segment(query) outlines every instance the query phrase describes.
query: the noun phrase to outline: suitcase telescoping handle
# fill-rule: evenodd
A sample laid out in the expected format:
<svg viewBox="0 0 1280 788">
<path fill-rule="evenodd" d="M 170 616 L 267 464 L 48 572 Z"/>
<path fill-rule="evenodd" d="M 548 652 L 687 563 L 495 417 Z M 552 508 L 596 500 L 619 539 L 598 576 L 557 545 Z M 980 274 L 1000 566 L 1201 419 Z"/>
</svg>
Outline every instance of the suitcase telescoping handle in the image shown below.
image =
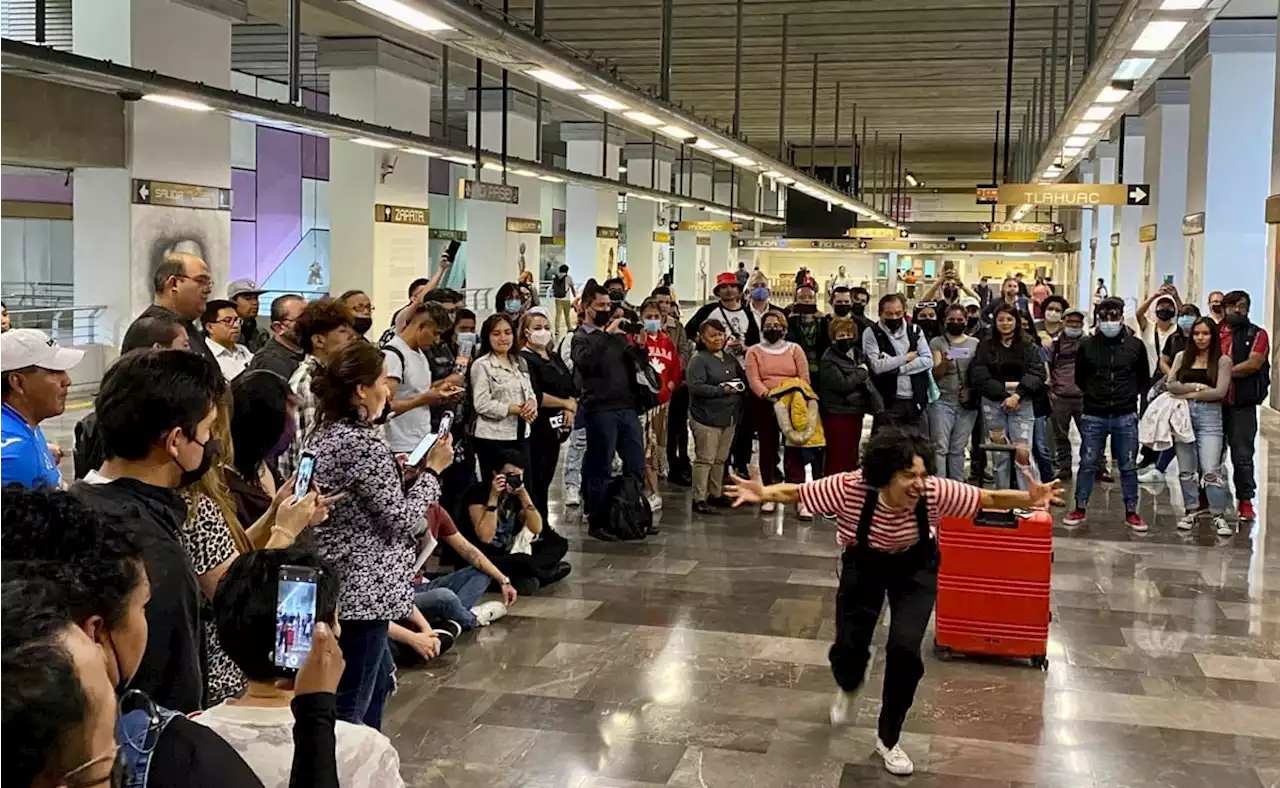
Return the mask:
<svg viewBox="0 0 1280 788">
<path fill-rule="evenodd" d="M 1006 510 L 980 510 L 974 518 L 974 526 L 1000 528 L 1014 530 L 1018 528 L 1018 516 L 1014 511 Z M 1016 445 L 1009 443 L 1002 444 L 988 443 L 979 444 L 978 450 L 986 452 L 998 452 L 1016 455 L 1017 449 Z"/>
</svg>

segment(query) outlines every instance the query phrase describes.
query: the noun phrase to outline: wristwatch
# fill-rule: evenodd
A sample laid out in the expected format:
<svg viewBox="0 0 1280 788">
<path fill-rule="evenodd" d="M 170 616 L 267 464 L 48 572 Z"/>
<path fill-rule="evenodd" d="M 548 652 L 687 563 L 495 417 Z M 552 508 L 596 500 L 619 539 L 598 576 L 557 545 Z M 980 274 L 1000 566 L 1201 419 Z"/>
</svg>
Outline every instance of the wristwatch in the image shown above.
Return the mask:
<svg viewBox="0 0 1280 788">
<path fill-rule="evenodd" d="M 500 583 L 501 586 L 508 586 L 513 585 L 509 578 L 504 576 L 501 580 Z"/>
<path fill-rule="evenodd" d="M 497 505 L 486 505 L 485 510 L 488 512 L 496 512 L 498 508 Z"/>
</svg>

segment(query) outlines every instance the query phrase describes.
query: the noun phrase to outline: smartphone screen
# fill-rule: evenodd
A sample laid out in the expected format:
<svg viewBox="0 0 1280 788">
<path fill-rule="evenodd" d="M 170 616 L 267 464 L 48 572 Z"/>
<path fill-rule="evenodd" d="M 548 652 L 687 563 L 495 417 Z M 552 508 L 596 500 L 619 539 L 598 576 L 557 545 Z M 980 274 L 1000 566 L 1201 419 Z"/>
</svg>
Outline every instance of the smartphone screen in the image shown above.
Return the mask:
<svg viewBox="0 0 1280 788">
<path fill-rule="evenodd" d="M 453 417 L 451 413 L 447 413 L 442 416 L 437 430 L 426 435 L 415 448 L 408 458 L 407 463 L 410 467 L 419 464 L 439 439 L 441 435 L 445 434 L 450 430 Z"/>
<path fill-rule="evenodd" d="M 459 240 L 451 240 L 445 253 L 450 261 L 456 261 L 456 256 L 461 244 Z"/>
<path fill-rule="evenodd" d="M 277 617 L 273 655 L 273 662 L 285 675 L 293 676 L 302 665 L 310 651 L 316 615 L 316 570 L 308 567 L 286 565 L 280 567 L 278 574 Z"/>
<path fill-rule="evenodd" d="M 1169 286 L 1175 285 L 1174 284 L 1175 275 L 1171 274 L 1164 275 L 1163 284 Z"/>
<path fill-rule="evenodd" d="M 296 476 L 294 491 L 294 501 L 302 499 L 310 490 L 315 461 L 314 455 L 309 453 L 304 452 L 300 458 Z"/>
</svg>

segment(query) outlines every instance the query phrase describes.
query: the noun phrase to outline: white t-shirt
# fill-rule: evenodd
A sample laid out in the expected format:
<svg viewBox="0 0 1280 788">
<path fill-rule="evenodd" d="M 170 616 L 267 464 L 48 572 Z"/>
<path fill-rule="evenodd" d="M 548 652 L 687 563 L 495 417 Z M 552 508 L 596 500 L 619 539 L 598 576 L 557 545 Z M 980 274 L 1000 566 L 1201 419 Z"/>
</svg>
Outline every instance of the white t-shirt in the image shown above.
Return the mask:
<svg viewBox="0 0 1280 788">
<path fill-rule="evenodd" d="M 288 707 L 252 707 L 229 704 L 225 702 L 192 716 L 194 721 L 212 729 L 240 755 L 267 788 L 288 788 L 294 750 L 292 710 Z M 399 757 L 387 736 L 372 728 L 338 720 L 335 729 L 337 771 L 342 788 L 403 788 L 404 782 L 399 771 Z"/>
<path fill-rule="evenodd" d="M 739 340 L 745 343 L 747 334 L 750 324 L 750 318 L 746 309 L 741 304 L 738 310 L 730 310 L 719 304 L 712 312 L 710 317 L 727 321 L 729 329 L 728 333 L 730 337 L 736 336 Z"/>
<path fill-rule="evenodd" d="M 393 393 L 393 399 L 404 399 L 416 396 L 430 389 L 432 378 L 429 362 L 422 352 L 410 348 L 398 334 L 389 341 L 383 351 L 388 377 L 400 381 Z M 431 433 L 431 416 L 429 406 L 425 405 L 392 417 L 387 423 L 385 433 L 388 444 L 393 452 L 402 453 L 411 452 L 426 434 Z M 400 355 L 389 349 L 393 347 L 399 351 Z"/>
</svg>

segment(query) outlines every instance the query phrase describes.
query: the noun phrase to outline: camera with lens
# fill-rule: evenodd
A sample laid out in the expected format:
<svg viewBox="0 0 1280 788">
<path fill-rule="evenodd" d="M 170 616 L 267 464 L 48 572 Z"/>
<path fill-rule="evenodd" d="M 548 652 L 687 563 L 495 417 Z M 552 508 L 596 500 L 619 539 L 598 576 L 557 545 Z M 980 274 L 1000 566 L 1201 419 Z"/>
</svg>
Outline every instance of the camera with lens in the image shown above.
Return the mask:
<svg viewBox="0 0 1280 788">
<path fill-rule="evenodd" d="M 504 473 L 505 483 L 507 488 L 512 491 L 518 491 L 523 485 L 523 478 L 521 473 Z"/>
</svg>

